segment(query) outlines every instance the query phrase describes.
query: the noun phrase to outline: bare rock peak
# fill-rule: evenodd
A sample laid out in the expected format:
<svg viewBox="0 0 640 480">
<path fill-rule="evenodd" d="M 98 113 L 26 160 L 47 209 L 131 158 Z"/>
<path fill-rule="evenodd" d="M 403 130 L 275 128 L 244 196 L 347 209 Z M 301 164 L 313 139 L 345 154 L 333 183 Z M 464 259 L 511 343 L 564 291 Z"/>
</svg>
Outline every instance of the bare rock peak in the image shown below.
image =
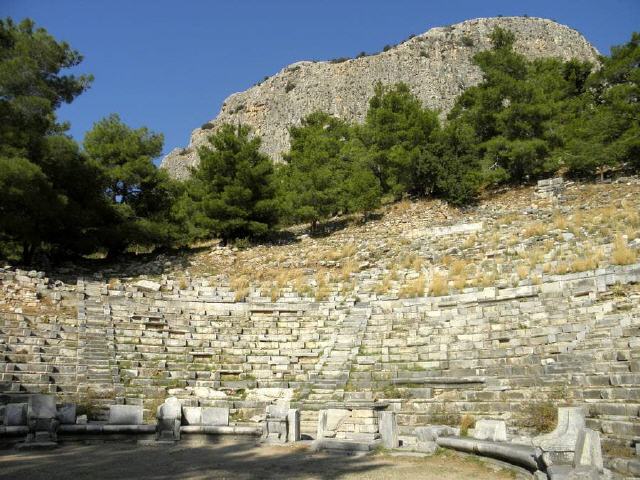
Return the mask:
<svg viewBox="0 0 640 480">
<path fill-rule="evenodd" d="M 405 82 L 426 107 L 439 110 L 444 115 L 451 109 L 457 96 L 467 88 L 481 82 L 481 72 L 471 61 L 477 52 L 491 48 L 489 35 L 497 25 L 514 32 L 516 39 L 515 49 L 530 58 L 555 57 L 566 60 L 573 58 L 598 62 L 598 52 L 579 32 L 551 20 L 531 17 L 496 17 L 474 19 L 453 25 L 433 28 L 422 34 L 414 36 L 382 52 L 352 59 L 317 62 L 301 61 L 292 64 L 245 91 L 232 94 L 225 100 L 218 116 L 192 132 L 189 147 L 173 149 L 163 160 L 162 165 L 175 178 L 187 178 L 190 168 L 198 164 L 197 149 L 218 126 L 224 123 L 243 123 L 249 125 L 255 133 L 262 137 L 262 150 L 278 163 L 289 147 L 289 127 L 298 123 L 312 111 L 321 110 L 349 121 L 362 122 L 376 82 L 390 84 Z"/>
</svg>

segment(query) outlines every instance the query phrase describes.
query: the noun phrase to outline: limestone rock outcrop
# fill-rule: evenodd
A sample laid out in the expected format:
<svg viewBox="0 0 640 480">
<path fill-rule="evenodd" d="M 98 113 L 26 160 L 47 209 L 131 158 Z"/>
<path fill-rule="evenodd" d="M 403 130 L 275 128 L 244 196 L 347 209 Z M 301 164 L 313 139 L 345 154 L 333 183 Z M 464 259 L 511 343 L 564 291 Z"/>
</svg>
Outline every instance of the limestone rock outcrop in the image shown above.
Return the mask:
<svg viewBox="0 0 640 480">
<path fill-rule="evenodd" d="M 450 110 L 457 96 L 465 89 L 480 82 L 482 73 L 472 62 L 472 58 L 477 52 L 491 48 L 489 35 L 497 25 L 510 30 L 516 35 L 516 50 L 530 58 L 555 57 L 566 59 L 574 58 L 597 62 L 598 52 L 580 33 L 568 27 L 547 19 L 524 17 L 501 17 L 469 20 L 452 26 L 433 28 L 381 53 L 340 62 L 323 62 L 301 61 L 288 66 L 275 75 L 243 92 L 233 94 L 226 99 L 219 114 L 216 118 L 193 131 L 188 148 L 176 148 L 163 159 L 162 165 L 175 179 L 189 176 L 189 168 L 198 163 L 197 149 L 218 126 L 224 123 L 243 123 L 249 125 L 255 133 L 262 137 L 262 150 L 276 162 L 281 161 L 282 155 L 289 147 L 289 127 L 296 125 L 311 112 L 321 110 L 349 121 L 361 122 L 366 114 L 369 98 L 373 95 L 374 85 L 379 81 L 385 84 L 405 82 L 427 107 L 440 110 L 443 116 Z"/>
</svg>

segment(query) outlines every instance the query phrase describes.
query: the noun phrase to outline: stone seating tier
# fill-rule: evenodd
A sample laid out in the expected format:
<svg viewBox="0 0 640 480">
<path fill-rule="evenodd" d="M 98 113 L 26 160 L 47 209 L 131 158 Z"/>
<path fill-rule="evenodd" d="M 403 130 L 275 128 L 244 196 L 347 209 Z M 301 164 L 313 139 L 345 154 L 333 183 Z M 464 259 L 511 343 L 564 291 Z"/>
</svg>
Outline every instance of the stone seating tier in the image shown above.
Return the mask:
<svg viewBox="0 0 640 480">
<path fill-rule="evenodd" d="M 321 303 L 290 297 L 276 304 L 252 295 L 249 303 L 233 303 L 228 290 L 191 284 L 185 291 L 166 281 L 158 291 L 128 285 L 121 291 L 101 282 L 81 282 L 76 286 L 65 286 L 65 294 L 79 295 L 77 319 L 61 313 L 45 322 L 36 315 L 0 313 L 0 384 L 21 391 L 50 391 L 70 398 L 89 390 L 114 392 L 104 403 L 142 401 L 145 412 L 153 414 L 158 400 L 165 398 L 170 389 L 182 400 L 195 405 L 222 401 L 236 414 L 243 390 L 267 386 L 296 387 L 303 432 L 314 432 L 316 412 L 333 400 L 342 400 L 350 393 L 373 391 L 378 396 L 398 396 L 397 422 L 399 430 L 432 423 L 445 407 L 453 413 L 465 412 L 479 419 L 486 417 L 518 421 L 528 402 L 569 399 L 587 409 L 586 426 L 601 432 L 605 446 L 610 441 L 630 447 L 640 432 L 640 304 L 610 295 L 611 284 L 639 281 L 640 269 L 634 265 L 558 277 L 552 282 L 530 287 L 480 289 L 448 297 L 405 299 L 367 297 L 367 303 L 333 297 Z M 227 393 L 227 401 L 195 396 L 197 387 L 207 387 Z M 46 296 L 60 293 L 42 279 L 29 279 L 30 285 L 39 285 Z M 15 281 L 15 273 L 2 273 L 3 286 Z"/>
</svg>

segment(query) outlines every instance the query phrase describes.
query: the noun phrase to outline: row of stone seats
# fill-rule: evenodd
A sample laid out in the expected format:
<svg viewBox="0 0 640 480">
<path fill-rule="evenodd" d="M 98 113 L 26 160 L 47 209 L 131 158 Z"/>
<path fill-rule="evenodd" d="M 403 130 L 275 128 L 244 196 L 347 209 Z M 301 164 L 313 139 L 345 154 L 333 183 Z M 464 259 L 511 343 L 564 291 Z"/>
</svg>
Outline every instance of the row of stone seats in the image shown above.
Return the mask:
<svg viewBox="0 0 640 480">
<path fill-rule="evenodd" d="M 224 315 L 204 316 L 198 312 L 208 307 L 201 304 L 172 309 L 181 315 L 171 314 L 172 318 L 162 312 L 160 306 L 151 314 L 140 311 L 140 306 L 136 303 L 134 312 L 119 307 L 112 312 L 115 329 L 116 346 L 121 364 L 126 367 L 135 366 L 138 372 L 128 372 L 137 378 L 132 380 L 133 385 L 146 382 L 145 368 L 152 373 L 162 357 L 167 360 L 165 372 L 168 378 L 184 380 L 192 385 L 219 387 L 224 385 L 216 384 L 214 378 L 211 385 L 203 385 L 202 381 L 207 382 L 206 373 L 211 371 L 234 372 L 255 379 L 255 384 L 262 386 L 282 386 L 283 382 L 305 382 L 332 330 L 322 315 L 298 316 L 298 312 L 286 312 L 286 307 L 281 305 L 239 315 L 227 309 Z M 230 387 L 237 387 L 236 381 L 232 379 Z M 149 318 L 154 318 L 152 325 L 145 321 Z"/>
<path fill-rule="evenodd" d="M 16 392 L 22 391 L 33 392 L 48 391 L 73 394 L 77 387 L 76 369 L 78 350 L 78 332 L 76 320 L 63 316 L 30 316 L 12 313 L 0 313 L 0 383 L 11 382 L 10 390 Z"/>
<path fill-rule="evenodd" d="M 530 398 L 532 388 L 541 394 L 566 387 L 577 401 L 599 401 L 640 402 L 637 385 L 640 376 L 630 370 L 638 371 L 637 349 L 632 346 L 636 337 L 627 325 L 637 324 L 640 317 L 637 303 L 622 314 L 616 312 L 615 306 L 594 296 L 581 295 L 554 299 L 553 312 L 547 308 L 544 297 L 536 297 L 516 303 L 508 302 L 501 306 L 477 303 L 467 306 L 438 304 L 435 311 L 409 302 L 384 315 L 374 312 L 369 323 L 361 352 L 351 373 L 351 381 L 356 386 L 381 388 L 397 379 L 413 387 L 435 387 L 430 389 L 414 388 L 419 397 L 436 396 L 451 388 L 451 406 L 471 414 L 517 412 L 523 399 Z M 637 412 L 631 414 L 637 418 L 618 425 L 617 437 L 629 440 L 638 430 Z M 464 375 L 487 376 L 487 382 L 464 386 L 455 384 L 455 378 Z M 426 420 L 431 412 L 409 412 L 405 415 L 408 423 Z M 445 376 L 451 379 L 450 385 L 434 385 L 428 377 Z M 418 379 L 426 379 L 429 384 L 411 385 L 420 383 Z M 439 407 L 434 399 L 433 406 L 434 414 Z"/>
</svg>

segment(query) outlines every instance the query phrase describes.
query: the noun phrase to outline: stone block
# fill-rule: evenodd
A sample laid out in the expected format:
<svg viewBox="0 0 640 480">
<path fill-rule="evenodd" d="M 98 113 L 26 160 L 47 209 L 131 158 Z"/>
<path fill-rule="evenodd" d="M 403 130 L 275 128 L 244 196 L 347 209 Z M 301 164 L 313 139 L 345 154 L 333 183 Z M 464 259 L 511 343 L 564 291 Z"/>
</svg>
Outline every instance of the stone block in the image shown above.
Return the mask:
<svg viewBox="0 0 640 480">
<path fill-rule="evenodd" d="M 379 431 L 384 447 L 390 449 L 399 447 L 398 430 L 395 412 L 383 411 L 379 413 Z"/>
<path fill-rule="evenodd" d="M 202 407 L 192 407 L 186 406 L 182 408 L 183 418 L 183 423 L 186 425 L 202 425 Z"/>
<path fill-rule="evenodd" d="M 109 414 L 108 424 L 113 425 L 141 425 L 143 422 L 143 410 L 142 406 L 136 405 L 112 405 L 108 408 L 110 409 Z"/>
<path fill-rule="evenodd" d="M 506 425 L 504 421 L 500 420 L 493 420 L 481 419 L 476 422 L 473 435 L 473 438 L 484 440 L 488 440 L 502 442 L 507 441 L 506 430 Z"/>
<path fill-rule="evenodd" d="M 137 282 L 136 281 L 135 285 L 138 289 L 142 291 L 155 292 L 159 291 L 161 286 L 159 283 L 148 280 L 141 280 Z"/>
<path fill-rule="evenodd" d="M 266 406 L 266 412 L 269 417 L 278 418 L 286 418 L 288 414 L 289 410 L 289 403 L 288 402 L 284 403 L 280 403 Z"/>
<path fill-rule="evenodd" d="M 76 424 L 76 405 L 72 403 L 66 403 L 61 405 L 57 412 L 57 417 L 61 424 Z"/>
<path fill-rule="evenodd" d="M 213 407 L 202 407 L 202 425 L 213 426 L 229 426 L 229 408 Z"/>
<path fill-rule="evenodd" d="M 337 430 L 340 425 L 344 420 L 350 416 L 350 411 L 345 409 L 326 409 L 326 426 L 325 430 L 329 431 L 333 431 Z"/>
<path fill-rule="evenodd" d="M 585 411 L 580 407 L 560 407 L 558 410 L 558 422 L 556 428 L 550 433 L 533 438 L 534 445 L 540 447 L 545 452 L 550 452 L 557 453 L 570 462 L 573 458 L 573 453 L 575 449 L 578 436 L 585 427 Z"/>
<path fill-rule="evenodd" d="M 28 403 L 11 403 L 6 405 L 5 411 L 4 424 L 6 426 L 23 426 L 27 425 L 27 417 Z"/>
<path fill-rule="evenodd" d="M 36 418 L 55 418 L 57 413 L 56 408 L 55 398 L 53 395 L 33 394 L 29 398 L 30 415 Z"/>
<path fill-rule="evenodd" d="M 317 441 L 325 437 L 327 433 L 327 419 L 328 415 L 327 410 L 320 410 L 318 413 L 317 427 L 316 432 L 316 441 Z"/>
</svg>

